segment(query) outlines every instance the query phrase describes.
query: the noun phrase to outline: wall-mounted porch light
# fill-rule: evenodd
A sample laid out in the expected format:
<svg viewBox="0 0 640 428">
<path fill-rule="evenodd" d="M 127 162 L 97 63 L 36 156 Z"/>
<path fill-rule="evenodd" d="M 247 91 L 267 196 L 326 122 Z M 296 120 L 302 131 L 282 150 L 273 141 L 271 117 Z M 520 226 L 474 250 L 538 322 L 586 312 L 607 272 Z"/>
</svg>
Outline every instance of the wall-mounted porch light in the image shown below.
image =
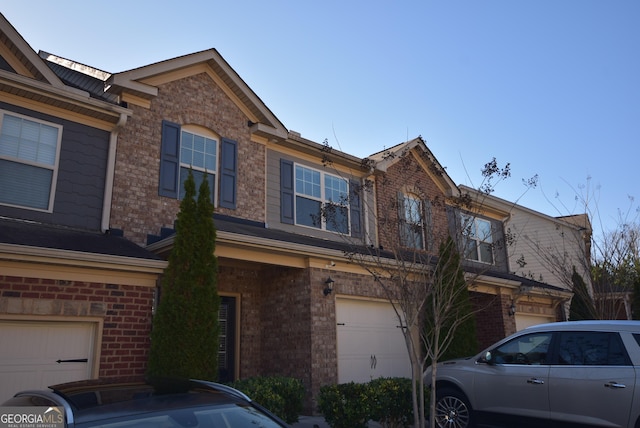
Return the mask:
<svg viewBox="0 0 640 428">
<path fill-rule="evenodd" d="M 335 281 L 330 277 L 329 276 L 325 282 L 325 287 L 323 291 L 324 295 L 326 296 L 330 294 L 333 290 L 333 286 Z"/>
</svg>

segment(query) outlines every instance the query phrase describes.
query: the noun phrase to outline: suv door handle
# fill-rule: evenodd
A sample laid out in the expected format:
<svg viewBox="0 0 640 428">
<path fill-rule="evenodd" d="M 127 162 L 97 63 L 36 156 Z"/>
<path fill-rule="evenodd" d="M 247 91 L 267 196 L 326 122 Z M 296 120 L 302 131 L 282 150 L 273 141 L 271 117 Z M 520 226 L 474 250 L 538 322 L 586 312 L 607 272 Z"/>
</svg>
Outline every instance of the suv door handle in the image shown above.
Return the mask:
<svg viewBox="0 0 640 428">
<path fill-rule="evenodd" d="M 611 381 L 611 382 L 605 384 L 604 386 L 608 388 L 615 388 L 619 389 L 622 388 L 626 388 L 626 385 L 624 384 L 619 383 L 615 381 Z"/>
<path fill-rule="evenodd" d="M 528 385 L 529 384 L 544 384 L 544 380 L 536 378 L 531 378 L 527 380 Z"/>
</svg>

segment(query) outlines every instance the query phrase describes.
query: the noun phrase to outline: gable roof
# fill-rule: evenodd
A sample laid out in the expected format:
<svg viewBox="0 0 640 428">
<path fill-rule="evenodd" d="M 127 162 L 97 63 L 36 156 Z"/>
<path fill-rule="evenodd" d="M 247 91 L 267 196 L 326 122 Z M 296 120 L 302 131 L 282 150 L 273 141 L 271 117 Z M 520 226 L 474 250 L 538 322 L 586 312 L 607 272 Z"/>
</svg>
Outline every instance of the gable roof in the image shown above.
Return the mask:
<svg viewBox="0 0 640 428">
<path fill-rule="evenodd" d="M 0 64 L 0 91 L 3 95 L 3 101 L 31 109 L 54 112 L 53 114 L 72 119 L 77 122 L 86 124 L 110 131 L 130 115 L 131 111 L 118 105 L 104 102 L 104 100 L 92 98 L 87 90 L 77 87 L 67 85 L 27 43 L 1 13 L 0 16 L 0 56 L 3 60 Z"/>
<path fill-rule="evenodd" d="M 367 158 L 375 162 L 376 169 L 384 172 L 392 165 L 399 161 L 400 158 L 412 152 L 415 154 L 418 161 L 423 166 L 424 170 L 433 180 L 443 193 L 447 196 L 456 196 L 459 192 L 458 187 L 448 175 L 445 169 L 438 161 L 426 145 L 426 144 L 420 136 L 392 147 L 373 154 Z"/>
<path fill-rule="evenodd" d="M 63 88 L 64 84 L 43 62 L 35 52 L 2 14 L 0 12 L 0 54 L 8 64 L 17 74 L 44 82 L 58 88 Z"/>
<path fill-rule="evenodd" d="M 107 92 L 122 96 L 123 101 L 127 101 L 127 96 L 138 100 L 149 102 L 158 94 L 158 85 L 191 74 L 205 72 L 217 83 L 248 117 L 252 132 L 268 137 L 283 139 L 287 137 L 288 132 L 284 126 L 262 101 L 240 77 L 223 58 L 216 49 L 210 49 L 151 64 L 127 71 L 112 74 L 107 80 Z"/>
</svg>

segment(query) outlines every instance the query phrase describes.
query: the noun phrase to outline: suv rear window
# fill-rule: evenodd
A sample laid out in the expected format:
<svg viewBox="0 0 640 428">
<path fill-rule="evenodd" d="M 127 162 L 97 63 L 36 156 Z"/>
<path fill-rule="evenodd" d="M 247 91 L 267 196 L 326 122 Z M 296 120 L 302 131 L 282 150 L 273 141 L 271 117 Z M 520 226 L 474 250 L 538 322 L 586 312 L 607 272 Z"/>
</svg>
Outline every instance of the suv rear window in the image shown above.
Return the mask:
<svg viewBox="0 0 640 428">
<path fill-rule="evenodd" d="M 559 332 L 558 356 L 559 364 L 570 365 L 597 365 L 618 366 L 631 365 L 630 360 L 618 333 L 610 332 Z"/>
</svg>

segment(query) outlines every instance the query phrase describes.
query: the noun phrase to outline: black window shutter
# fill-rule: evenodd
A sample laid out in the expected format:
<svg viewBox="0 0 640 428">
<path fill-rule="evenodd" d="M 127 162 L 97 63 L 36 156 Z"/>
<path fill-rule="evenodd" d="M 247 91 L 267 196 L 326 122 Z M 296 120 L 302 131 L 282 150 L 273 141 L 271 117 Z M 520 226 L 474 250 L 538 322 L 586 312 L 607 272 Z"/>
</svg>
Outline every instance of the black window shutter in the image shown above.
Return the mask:
<svg viewBox="0 0 640 428">
<path fill-rule="evenodd" d="M 237 142 L 226 138 L 222 138 L 221 143 L 220 194 L 220 199 L 219 203 L 220 207 L 232 209 L 236 209 L 237 183 L 237 168 L 238 164 L 237 159 Z"/>
<path fill-rule="evenodd" d="M 349 185 L 350 196 L 349 201 L 350 210 L 351 236 L 355 238 L 361 238 L 363 234 L 362 227 L 362 207 L 360 191 L 361 187 L 359 182 L 355 180 L 350 180 Z"/>
<path fill-rule="evenodd" d="M 280 159 L 280 166 L 281 202 L 281 223 L 294 224 L 294 183 L 293 162 L 285 159 Z"/>
<path fill-rule="evenodd" d="M 178 198 L 179 192 L 179 163 L 180 141 L 180 125 L 166 121 L 162 121 L 161 152 L 160 167 L 159 190 L 159 195 L 174 198 Z"/>
</svg>

